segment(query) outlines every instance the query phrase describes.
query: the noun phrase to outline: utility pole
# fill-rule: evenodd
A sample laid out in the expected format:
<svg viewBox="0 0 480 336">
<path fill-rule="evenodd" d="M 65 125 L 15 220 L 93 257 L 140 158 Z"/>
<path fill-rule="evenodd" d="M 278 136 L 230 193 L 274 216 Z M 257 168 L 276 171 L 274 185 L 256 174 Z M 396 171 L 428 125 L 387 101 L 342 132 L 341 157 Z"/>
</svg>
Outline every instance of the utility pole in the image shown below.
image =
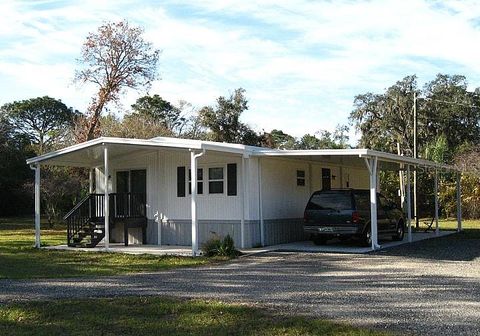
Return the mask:
<svg viewBox="0 0 480 336">
<path fill-rule="evenodd" d="M 399 175 L 399 188 L 400 186 L 399 194 L 401 202 L 401 209 L 405 211 L 405 194 L 404 177 L 404 173 L 403 168 L 404 170 L 404 165 L 402 164 L 400 164 Z M 397 142 L 397 152 L 399 156 L 403 155 L 401 152 L 400 144 L 401 143 Z"/>
<path fill-rule="evenodd" d="M 413 120 L 414 118 L 413 127 L 413 148 L 413 156 L 416 160 L 417 158 L 417 94 L 414 90 L 413 101 Z M 414 205 L 413 214 L 415 221 L 415 226 L 417 230 L 419 227 L 419 220 L 417 210 L 417 171 L 418 170 L 414 169 L 413 174 L 413 201 Z"/>
</svg>

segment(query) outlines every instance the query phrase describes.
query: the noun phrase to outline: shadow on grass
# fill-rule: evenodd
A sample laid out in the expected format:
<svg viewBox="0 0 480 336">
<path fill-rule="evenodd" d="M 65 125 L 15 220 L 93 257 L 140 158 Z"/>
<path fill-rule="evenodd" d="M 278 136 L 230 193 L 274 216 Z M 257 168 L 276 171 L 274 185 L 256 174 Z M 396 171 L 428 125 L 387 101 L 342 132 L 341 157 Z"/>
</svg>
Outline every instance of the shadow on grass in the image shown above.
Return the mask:
<svg viewBox="0 0 480 336">
<path fill-rule="evenodd" d="M 388 335 L 385 333 L 375 332 L 317 319 L 299 318 L 281 318 L 270 315 L 255 308 L 209 301 L 183 301 L 170 299 L 149 297 L 129 297 L 125 298 L 68 300 L 11 304 L 0 309 L 0 335 L 48 335 L 72 333 L 78 335 L 241 335 Z"/>
</svg>

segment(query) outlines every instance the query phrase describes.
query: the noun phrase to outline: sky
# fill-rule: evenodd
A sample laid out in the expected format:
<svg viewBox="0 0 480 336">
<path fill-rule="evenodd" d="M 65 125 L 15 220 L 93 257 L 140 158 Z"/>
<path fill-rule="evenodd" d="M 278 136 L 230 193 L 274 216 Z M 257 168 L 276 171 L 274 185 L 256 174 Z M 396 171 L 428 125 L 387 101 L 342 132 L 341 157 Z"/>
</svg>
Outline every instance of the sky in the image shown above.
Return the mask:
<svg viewBox="0 0 480 336">
<path fill-rule="evenodd" d="M 258 131 L 270 131 L 275 128 L 296 136 L 326 130 L 333 131 L 336 124 L 347 124 L 355 95 L 370 92 L 380 93 L 407 75 L 417 74 L 420 84 L 430 81 L 439 73 L 466 75 L 471 90 L 480 86 L 480 0 L 450 1 L 396 0 L 346 1 L 339 0 L 321 1 L 294 0 L 290 1 L 204 0 L 200 1 L 50 0 L 14 1 L 0 0 L 0 104 L 47 95 L 61 100 L 68 106 L 84 112 L 94 92 L 94 87 L 73 85 L 73 78 L 85 37 L 106 21 L 118 21 L 124 19 L 145 29 L 145 39 L 162 51 L 159 66 L 160 80 L 154 82 L 149 91 L 129 91 L 122 99 L 123 108 L 110 107 L 112 112 L 122 115 L 136 99 L 146 94 L 158 94 L 174 104 L 183 99 L 197 108 L 215 104 L 216 97 L 227 96 L 240 87 L 245 88 L 249 107 L 241 119 Z M 359 137 L 351 131 L 352 142 Z"/>
</svg>

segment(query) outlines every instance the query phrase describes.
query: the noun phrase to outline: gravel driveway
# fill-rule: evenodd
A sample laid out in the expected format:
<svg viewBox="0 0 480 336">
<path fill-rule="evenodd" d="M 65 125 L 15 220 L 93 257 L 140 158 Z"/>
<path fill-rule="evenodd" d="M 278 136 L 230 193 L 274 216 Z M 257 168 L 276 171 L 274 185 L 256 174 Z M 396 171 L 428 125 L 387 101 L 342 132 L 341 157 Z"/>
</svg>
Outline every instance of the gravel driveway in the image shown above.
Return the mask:
<svg viewBox="0 0 480 336">
<path fill-rule="evenodd" d="M 0 280 L 0 303 L 15 300 L 127 295 L 165 295 L 177 297 L 215 298 L 225 301 L 245 302 L 259 304 L 279 313 L 298 313 L 318 316 L 358 325 L 424 335 L 480 335 L 480 240 L 461 240 L 445 237 L 366 255 L 332 254 L 271 253 L 243 258 L 227 264 L 187 269 L 177 269 L 158 273 L 130 275 L 89 279 L 55 279 L 30 281 L 16 280 Z"/>
</svg>

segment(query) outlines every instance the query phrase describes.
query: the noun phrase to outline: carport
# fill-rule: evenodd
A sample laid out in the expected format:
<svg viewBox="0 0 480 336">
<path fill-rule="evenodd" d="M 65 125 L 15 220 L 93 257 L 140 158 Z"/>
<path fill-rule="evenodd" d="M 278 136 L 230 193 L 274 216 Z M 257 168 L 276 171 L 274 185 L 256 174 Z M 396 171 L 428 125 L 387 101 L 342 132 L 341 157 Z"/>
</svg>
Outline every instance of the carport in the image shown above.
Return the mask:
<svg viewBox="0 0 480 336">
<path fill-rule="evenodd" d="M 378 174 L 380 170 L 388 170 L 392 171 L 403 172 L 404 179 L 406 208 L 407 232 L 407 238 L 409 242 L 413 241 L 412 231 L 411 174 L 415 170 L 427 170 L 434 173 L 434 211 L 435 235 L 439 237 L 439 218 L 438 179 L 440 173 L 449 171 L 456 173 L 456 194 L 457 216 L 457 231 L 462 231 L 462 225 L 461 193 L 460 182 L 461 172 L 453 166 L 438 163 L 431 161 L 403 156 L 367 149 L 333 149 L 331 150 L 271 150 L 259 151 L 253 154 L 254 156 L 265 157 L 274 157 L 305 161 L 312 163 L 320 162 L 335 165 L 342 167 L 353 167 L 367 169 L 369 174 L 371 218 L 371 229 L 372 241 L 371 250 L 376 250 L 380 248 L 378 241 L 377 199 L 376 195 L 379 190 L 379 178 Z"/>
</svg>

